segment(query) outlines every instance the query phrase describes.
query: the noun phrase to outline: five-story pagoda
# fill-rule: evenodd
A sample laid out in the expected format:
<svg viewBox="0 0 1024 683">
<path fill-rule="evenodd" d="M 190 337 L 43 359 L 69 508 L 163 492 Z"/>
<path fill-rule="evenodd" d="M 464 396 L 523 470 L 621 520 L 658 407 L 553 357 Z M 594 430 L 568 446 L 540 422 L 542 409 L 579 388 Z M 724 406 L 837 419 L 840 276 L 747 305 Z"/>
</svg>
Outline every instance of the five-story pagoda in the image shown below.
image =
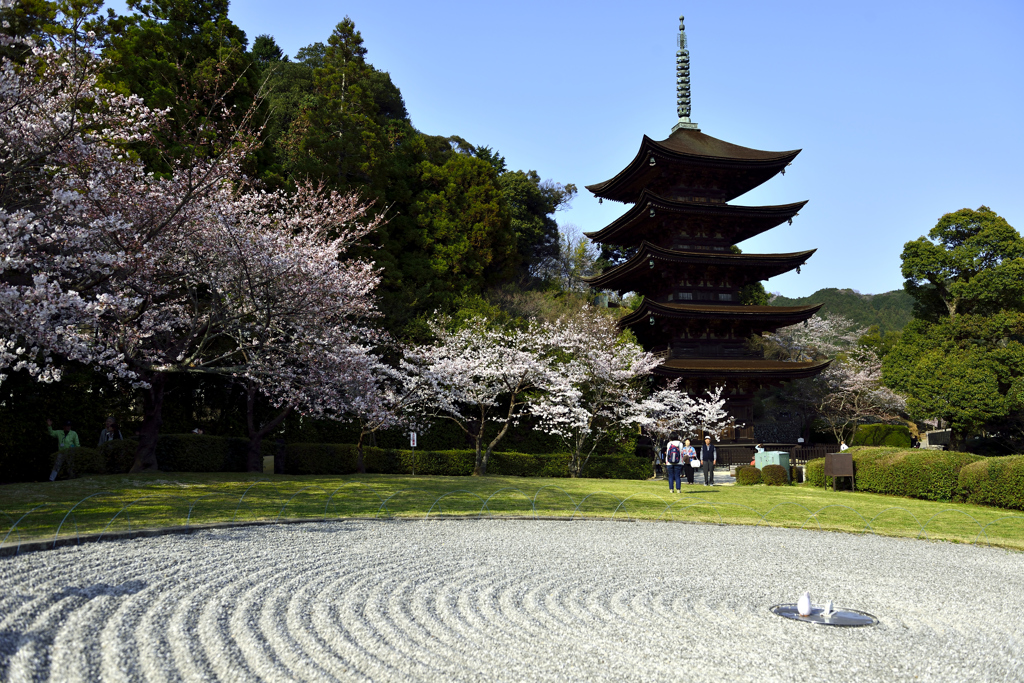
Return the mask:
<svg viewBox="0 0 1024 683">
<path fill-rule="evenodd" d="M 646 349 L 661 353 L 665 360 L 654 372 L 666 378 L 679 378 L 691 394 L 724 384 L 730 413 L 739 425 L 725 440 L 752 441 L 752 401 L 754 392 L 762 386 L 815 375 L 827 367 L 825 363 L 771 361 L 754 351 L 747 342 L 751 335 L 767 333 L 809 319 L 821 306 L 779 307 L 741 304 L 740 295 L 745 286 L 800 267 L 815 250 L 778 254 L 737 254 L 732 246 L 793 219 L 806 202 L 775 206 L 748 207 L 728 203 L 783 171 L 800 151 L 767 152 L 734 145 L 704 134 L 690 119 L 689 55 L 681 16 L 677 60 L 677 123 L 666 140 L 654 141 L 645 135 L 635 159 L 612 179 L 586 187 L 599 198 L 633 204 L 623 215 L 602 230 L 586 234 L 596 242 L 621 248 L 630 258 L 588 280 L 591 288 L 643 294 L 643 303 L 619 323 L 631 329 Z"/>
</svg>

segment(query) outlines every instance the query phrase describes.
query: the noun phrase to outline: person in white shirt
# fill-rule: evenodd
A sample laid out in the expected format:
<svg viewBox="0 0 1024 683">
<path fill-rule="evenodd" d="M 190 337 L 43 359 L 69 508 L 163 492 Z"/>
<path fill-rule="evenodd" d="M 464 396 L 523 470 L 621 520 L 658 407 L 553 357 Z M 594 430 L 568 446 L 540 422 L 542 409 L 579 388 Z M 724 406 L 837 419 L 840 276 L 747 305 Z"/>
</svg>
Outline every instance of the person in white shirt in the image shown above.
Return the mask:
<svg viewBox="0 0 1024 683">
<path fill-rule="evenodd" d="M 694 478 L 695 466 L 699 466 L 699 461 L 695 450 L 691 445 L 691 441 L 687 438 L 684 443 L 683 454 L 683 473 L 689 485 L 694 483 Z"/>
<path fill-rule="evenodd" d="M 840 445 L 840 452 L 844 451 L 848 449 L 848 447 L 845 443 L 845 441 L 842 441 Z"/>
</svg>

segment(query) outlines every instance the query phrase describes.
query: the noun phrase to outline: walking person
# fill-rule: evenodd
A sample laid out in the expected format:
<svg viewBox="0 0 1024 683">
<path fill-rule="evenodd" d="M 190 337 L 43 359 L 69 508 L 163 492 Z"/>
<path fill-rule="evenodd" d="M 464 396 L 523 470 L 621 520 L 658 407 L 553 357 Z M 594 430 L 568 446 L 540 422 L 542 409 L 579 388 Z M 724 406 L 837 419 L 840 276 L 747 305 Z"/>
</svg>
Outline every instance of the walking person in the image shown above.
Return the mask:
<svg viewBox="0 0 1024 683">
<path fill-rule="evenodd" d="M 58 454 L 52 471 L 49 480 L 54 481 L 57 477 L 65 460 L 67 458 L 70 476 L 74 477 L 73 465 L 70 458 L 70 450 L 80 446 L 79 439 L 77 433 L 71 429 L 71 421 L 64 422 L 63 430 L 54 430 L 52 427 L 52 420 L 46 419 L 49 434 L 57 438 L 58 442 Z"/>
<path fill-rule="evenodd" d="M 704 486 L 714 486 L 714 468 L 717 462 L 717 449 L 711 442 L 711 436 L 705 436 L 704 441 L 704 445 L 701 450 L 700 461 L 701 459 L 701 468 L 704 474 Z"/>
<path fill-rule="evenodd" d="M 652 450 L 654 454 L 652 463 L 653 469 L 653 475 L 652 479 L 656 479 L 664 475 L 665 453 L 665 449 L 663 448 L 659 450 L 657 448 L 653 448 Z"/>
<path fill-rule="evenodd" d="M 672 438 L 666 446 L 666 465 L 667 477 L 669 482 L 670 492 L 674 491 L 677 492 L 681 491 L 681 483 L 680 476 L 682 468 L 683 450 L 684 446 L 678 439 L 678 435 L 673 433 Z"/>
<path fill-rule="evenodd" d="M 114 417 L 112 416 L 106 419 L 104 428 L 102 430 L 99 438 L 98 447 L 109 441 L 118 440 L 124 440 Z"/>
<path fill-rule="evenodd" d="M 683 472 L 689 485 L 694 484 L 695 463 L 699 463 L 695 449 L 691 445 L 691 441 L 687 438 L 684 443 L 683 454 L 683 462 L 684 460 Z"/>
</svg>

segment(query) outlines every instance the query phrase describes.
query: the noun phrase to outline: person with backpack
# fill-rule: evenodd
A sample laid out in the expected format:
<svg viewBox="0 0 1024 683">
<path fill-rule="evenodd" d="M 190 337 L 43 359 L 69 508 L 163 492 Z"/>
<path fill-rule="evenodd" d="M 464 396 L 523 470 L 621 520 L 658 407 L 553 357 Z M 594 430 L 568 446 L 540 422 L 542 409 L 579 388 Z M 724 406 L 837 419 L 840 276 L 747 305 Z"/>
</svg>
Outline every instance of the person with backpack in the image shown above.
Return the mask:
<svg viewBox="0 0 1024 683">
<path fill-rule="evenodd" d="M 687 438 L 684 443 L 684 447 L 682 452 L 683 456 L 683 473 L 689 485 L 694 484 L 695 463 L 699 463 L 695 449 L 691 445 L 691 441 Z"/>
<path fill-rule="evenodd" d="M 674 491 L 677 492 L 681 491 L 681 481 L 680 477 L 682 469 L 683 455 L 684 446 L 678 439 L 678 434 L 672 434 L 672 440 L 666 445 L 666 465 L 667 477 L 669 482 L 670 492 Z"/>
<path fill-rule="evenodd" d="M 656 479 L 664 475 L 665 453 L 664 447 L 659 450 L 655 448 L 652 449 L 654 455 L 652 463 L 653 467 L 653 475 L 652 479 Z"/>
</svg>

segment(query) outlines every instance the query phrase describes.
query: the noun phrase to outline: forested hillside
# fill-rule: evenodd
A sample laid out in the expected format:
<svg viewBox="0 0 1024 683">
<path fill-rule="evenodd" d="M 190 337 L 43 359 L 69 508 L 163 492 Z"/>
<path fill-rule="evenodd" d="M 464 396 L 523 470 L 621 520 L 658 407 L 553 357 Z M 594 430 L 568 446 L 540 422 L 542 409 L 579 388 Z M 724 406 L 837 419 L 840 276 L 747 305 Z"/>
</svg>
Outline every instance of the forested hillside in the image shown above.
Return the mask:
<svg viewBox="0 0 1024 683">
<path fill-rule="evenodd" d="M 796 306 L 817 303 L 824 303 L 820 313 L 829 313 L 841 315 L 864 327 L 878 326 L 882 333 L 902 330 L 912 318 L 914 299 L 902 289 L 875 295 L 862 294 L 850 289 L 824 288 L 807 297 L 792 298 L 776 295 L 770 301 L 770 305 L 779 306 Z"/>
</svg>

